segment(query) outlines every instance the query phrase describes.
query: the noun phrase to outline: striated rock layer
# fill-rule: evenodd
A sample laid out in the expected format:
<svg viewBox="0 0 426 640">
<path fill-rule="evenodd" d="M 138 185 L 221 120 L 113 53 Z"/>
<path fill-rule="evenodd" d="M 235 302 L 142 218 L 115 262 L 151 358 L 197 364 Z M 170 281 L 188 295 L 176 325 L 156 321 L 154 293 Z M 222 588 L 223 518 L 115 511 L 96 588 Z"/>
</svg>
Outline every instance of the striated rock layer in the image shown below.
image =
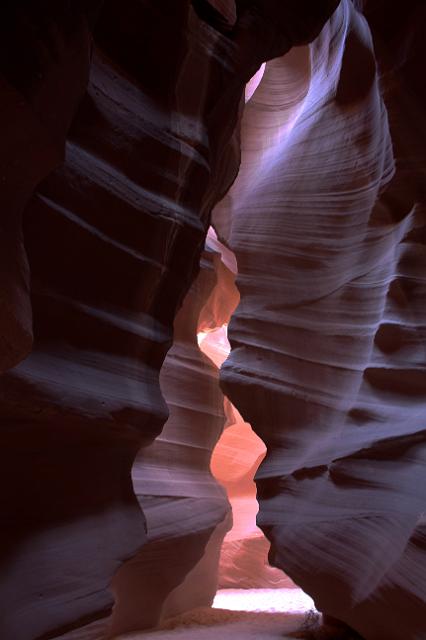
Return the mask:
<svg viewBox="0 0 426 640">
<path fill-rule="evenodd" d="M 233 522 L 232 529 L 228 531 L 223 542 L 220 557 L 218 583 L 220 589 L 233 589 L 276 588 L 292 586 L 291 580 L 279 570 L 270 566 L 268 560 L 269 543 L 261 531 L 256 525 L 256 516 L 258 509 L 254 476 L 266 452 L 265 445 L 244 420 L 228 399 L 224 398 L 224 410 L 226 417 L 225 429 L 213 451 L 211 459 L 211 470 L 213 475 L 226 490 L 232 509 Z M 204 335 L 200 343 L 200 348 L 219 368 L 227 358 L 230 348 L 226 332 L 226 325 Z"/>
<path fill-rule="evenodd" d="M 232 510 L 232 528 L 227 532 L 221 548 L 217 581 L 219 589 L 231 589 L 276 588 L 294 586 L 291 581 L 282 571 L 270 566 L 267 558 L 270 544 L 256 524 L 256 516 L 258 509 L 254 476 L 266 452 L 265 445 L 253 431 L 226 397 L 221 396 L 224 415 L 226 419 L 224 430 L 212 452 L 210 466 L 213 475 L 226 491 Z M 218 385 L 218 371 L 230 352 L 230 346 L 227 337 L 227 327 L 231 316 L 239 301 L 239 295 L 235 285 L 236 267 L 235 256 L 218 241 L 211 227 L 208 234 L 207 245 L 215 248 L 221 255 L 221 261 L 216 261 L 217 284 L 200 315 L 198 338 L 200 349 L 216 366 L 216 376 Z M 198 395 L 198 388 L 193 385 L 192 394 Z"/>
<path fill-rule="evenodd" d="M 0 343 L 0 373 L 18 363 L 30 352 L 33 340 L 29 266 L 23 239 L 22 222 L 23 212 L 36 186 L 63 161 L 66 137 L 70 125 L 86 89 L 90 63 L 90 21 L 96 2 L 82 1 L 72 11 L 67 3 L 46 0 L 37 2 L 24 1 L 16 3 L 7 1 L 3 3 L 0 30 L 0 88 L 1 98 L 0 119 L 1 143 L 0 158 L 0 313 L 1 320 Z"/>
<path fill-rule="evenodd" d="M 226 401 L 227 426 L 212 456 L 212 472 L 226 489 L 232 507 L 233 519 L 233 527 L 225 537 L 221 551 L 218 582 L 221 589 L 273 589 L 293 587 L 292 581 L 279 570 L 269 565 L 268 556 L 270 545 L 262 532 L 256 525 L 256 517 L 258 509 L 254 476 L 265 455 L 265 445 L 253 432 L 250 425 L 244 422 L 239 413 L 230 403 Z"/>
<path fill-rule="evenodd" d="M 0 387 L 1 486 L 0 635 L 7 640 L 47 640 L 105 616 L 111 609 L 110 581 L 125 559 L 133 557 L 147 540 L 145 522 L 131 482 L 131 467 L 136 454 L 159 434 L 168 414 L 158 384 L 159 371 L 171 342 L 173 319 L 197 271 L 212 206 L 225 194 L 236 175 L 239 159 L 237 128 L 245 84 L 263 62 L 316 35 L 338 0 L 323 0 L 306 14 L 308 3 L 244 2 L 230 3 L 226 19 L 205 11 L 206 2 L 136 0 L 93 2 L 66 3 L 60 29 L 54 20 L 63 3 L 42 0 L 19 4 L 17 13 L 3 23 L 5 52 L 14 45 L 13 73 L 2 67 L 3 127 L 7 132 L 3 164 L 2 202 L 1 255 L 1 367 L 5 370 Z M 70 121 L 64 165 L 46 179 L 28 203 L 35 186 L 60 162 Z M 88 90 L 73 120 L 87 81 L 90 49 L 92 58 Z M 98 18 L 91 47 L 88 19 Z M 26 89 L 25 65 L 29 66 L 30 91 Z M 87 632 L 91 637 L 100 627 L 92 624 Z M 35 36 L 35 48 L 25 46 Z M 20 218 L 25 208 L 23 236 Z M 39 54 L 44 63 L 33 66 Z"/>
<path fill-rule="evenodd" d="M 147 521 L 148 540 L 139 553 L 118 572 L 112 584 L 117 596 L 111 630 L 131 631 L 155 626 L 164 618 L 176 615 L 195 607 L 211 605 L 217 589 L 219 556 L 222 542 L 226 532 L 232 526 L 232 517 L 229 503 L 225 493 L 210 472 L 210 457 L 224 426 L 223 395 L 219 387 L 219 370 L 199 348 L 197 340 L 198 329 L 211 331 L 226 312 L 224 305 L 223 284 L 217 280 L 224 268 L 219 252 L 209 250 L 208 246 L 202 257 L 200 272 L 175 320 L 174 327 L 174 343 L 165 360 L 160 376 L 161 389 L 169 408 L 170 414 L 161 434 L 152 445 L 141 450 L 136 458 L 132 472 L 134 489 Z M 223 304 L 218 307 L 218 296 Z"/>
<path fill-rule="evenodd" d="M 415 107 L 423 94 L 415 77 L 414 53 L 425 48 L 417 34 L 396 57 L 382 55 L 383 83 L 379 85 L 370 28 L 350 0 L 344 0 L 314 43 L 267 64 L 262 81 L 247 106 L 242 125 L 242 163 L 238 179 L 215 213 L 215 227 L 237 256 L 241 302 L 228 328 L 232 351 L 221 372 L 222 388 L 267 446 L 268 453 L 256 477 L 260 507 L 258 522 L 273 544 L 269 558 L 315 599 L 317 608 L 357 630 L 367 640 L 424 640 L 426 636 L 425 527 L 426 389 L 424 240 L 425 236 L 424 175 L 418 169 L 424 159 L 403 133 L 416 137 Z M 384 3 L 367 2 L 380 44 L 394 43 L 399 29 L 408 34 L 409 22 L 386 29 Z M 384 86 L 390 117 L 380 94 Z M 416 132 L 424 143 L 422 122 Z M 400 97 L 411 86 L 406 102 Z M 397 60 L 402 76 L 396 75 Z"/>
<path fill-rule="evenodd" d="M 221 86 L 228 72 L 221 56 L 216 54 L 222 38 L 197 19 L 187 3 L 180 3 L 163 23 L 162 43 L 143 36 L 159 18 L 153 4 L 106 3 L 97 35 L 101 47 L 94 53 L 89 90 L 69 136 L 65 166 L 41 185 L 26 212 L 25 241 L 32 277 L 32 300 L 35 342 L 31 356 L 4 375 L 1 383 L 2 493 L 1 598 L 0 635 L 7 640 L 46 638 L 106 614 L 113 604 L 109 584 L 115 571 L 146 542 L 145 522 L 133 491 L 130 471 L 136 452 L 159 433 L 167 415 L 157 376 L 171 339 L 174 314 L 195 273 L 204 239 L 206 220 L 216 193 L 226 189 L 235 174 L 236 164 L 226 164 L 226 144 L 233 133 L 245 78 L 238 79 L 224 98 Z M 207 124 L 205 115 L 227 97 L 231 103 L 225 123 L 212 117 Z M 196 70 L 205 77 L 199 92 L 187 92 Z M 214 159 L 219 147 L 224 155 L 220 167 Z M 155 70 L 140 60 L 158 60 Z"/>
</svg>

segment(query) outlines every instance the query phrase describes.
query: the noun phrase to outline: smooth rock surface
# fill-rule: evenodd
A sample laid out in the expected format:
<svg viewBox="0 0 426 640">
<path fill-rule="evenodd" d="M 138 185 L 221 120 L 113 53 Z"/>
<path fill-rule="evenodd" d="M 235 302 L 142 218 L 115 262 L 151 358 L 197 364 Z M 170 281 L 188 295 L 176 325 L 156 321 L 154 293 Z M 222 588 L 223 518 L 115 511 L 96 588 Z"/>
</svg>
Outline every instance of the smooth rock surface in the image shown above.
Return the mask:
<svg viewBox="0 0 426 640">
<path fill-rule="evenodd" d="M 33 337 L 30 295 L 30 275 L 22 228 L 23 212 L 37 185 L 63 162 L 66 137 L 69 127 L 86 89 L 90 63 L 90 35 L 88 2 L 81 2 L 73 11 L 62 2 L 4 2 L 0 30 L 0 130 L 2 142 L 0 152 L 0 306 L 1 327 L 0 336 L 0 372 L 7 370 L 20 362 L 31 350 Z"/>
<path fill-rule="evenodd" d="M 224 399 L 219 387 L 219 369 L 199 348 L 197 340 L 198 328 L 206 329 L 206 321 L 200 318 L 208 318 L 208 328 L 212 330 L 226 312 L 220 279 L 224 266 L 219 252 L 210 250 L 209 243 L 201 259 L 200 272 L 177 315 L 174 325 L 174 343 L 167 355 L 160 376 L 161 389 L 169 409 L 169 416 L 161 434 L 152 445 L 141 450 L 136 458 L 132 471 L 133 486 L 146 519 L 148 538 L 141 551 L 116 574 L 113 583 L 116 600 L 112 622 L 112 633 L 154 627 L 165 618 L 171 617 L 198 606 L 207 606 L 212 603 L 218 586 L 218 568 L 221 545 L 226 532 L 232 525 L 231 509 L 225 492 L 210 472 L 210 457 L 225 425 Z M 214 318 L 219 294 L 222 301 L 219 316 Z"/>
<path fill-rule="evenodd" d="M 217 232 L 236 254 L 241 302 L 228 328 L 232 351 L 221 372 L 222 388 L 267 446 L 268 453 L 256 477 L 260 507 L 258 522 L 272 543 L 270 559 L 314 598 L 317 608 L 354 628 L 367 640 L 422 640 L 426 639 L 425 522 L 426 487 L 424 480 L 426 457 L 425 425 L 426 397 L 424 238 L 424 175 L 418 171 L 424 158 L 400 132 L 416 130 L 413 112 L 404 108 L 405 80 L 389 70 L 379 85 L 369 25 L 349 0 L 344 0 L 315 43 L 267 64 L 263 79 L 246 108 L 242 125 L 242 165 L 237 181 L 216 211 L 214 221 Z M 413 83 L 414 59 L 400 55 L 399 62 L 410 68 Z M 386 33 L 384 10 L 376 28 Z M 406 100 L 417 104 L 414 95 L 410 90 Z M 423 136 L 422 119 L 416 131 Z"/>
<path fill-rule="evenodd" d="M 186 2 L 160 15 L 155 3 L 105 3 L 98 23 L 89 89 L 72 127 L 64 166 L 41 185 L 25 214 L 25 243 L 31 271 L 35 342 L 31 356 L 3 376 L 1 383 L 2 494 L 1 597 L 0 635 L 8 640 L 31 640 L 57 635 L 108 614 L 113 603 L 110 581 L 122 562 L 136 553 L 146 541 L 145 521 L 133 490 L 130 470 L 137 451 L 159 434 L 168 414 L 158 383 L 159 368 L 171 343 L 173 318 L 198 268 L 210 207 L 234 178 L 238 164 L 226 161 L 226 148 L 236 126 L 245 77 L 234 77 L 227 93 L 221 86 L 230 73 L 217 49 L 223 47 L 223 38 L 199 20 Z M 142 34 L 154 24 L 162 24 L 162 37 L 151 40 Z M 224 99 L 227 117 L 209 115 Z M 197 91 L 190 90 L 196 71 L 204 80 Z M 155 69 L 139 60 L 159 60 Z M 214 159 L 220 149 L 221 163 Z"/>
<path fill-rule="evenodd" d="M 16 168 L 2 193 L 8 213 L 2 242 L 11 254 L 2 253 L 2 368 L 12 367 L 2 377 L 0 391 L 2 517 L 0 635 L 7 640 L 47 640 L 109 616 L 113 602 L 110 580 L 126 559 L 133 557 L 147 540 L 145 521 L 131 483 L 131 467 L 137 452 L 159 435 L 168 413 L 159 387 L 159 370 L 171 344 L 173 320 L 197 272 L 212 207 L 227 191 L 237 173 L 239 161 L 238 129 L 245 85 L 266 58 L 286 52 L 295 40 L 290 32 L 279 5 L 260 2 L 260 14 L 239 10 L 232 33 L 224 35 L 195 11 L 190 0 L 88 2 L 90 23 L 97 16 L 92 48 L 84 5 L 42 0 L 13 7 L 13 25 L 3 21 L 5 53 L 12 53 L 13 74 L 3 67 L 2 104 L 5 111 L 4 128 L 13 121 L 10 111 L 18 99 L 9 84 L 28 100 L 11 131 L 3 161 Z M 62 160 L 66 133 L 72 119 L 64 164 L 40 185 L 25 210 L 23 237 L 19 217 L 37 183 Z M 66 36 L 50 22 L 59 13 Z M 88 90 L 75 114 L 87 83 L 90 48 L 92 54 Z M 36 51 L 27 46 L 29 34 L 37 40 Z M 313 19 L 307 26 L 308 37 L 318 26 Z M 35 336 L 31 355 L 22 361 L 30 349 L 32 328 Z M 30 70 L 30 87 L 27 92 L 26 64 Z M 38 66 L 38 55 L 48 62 Z M 325 1 L 318 14 L 323 20 Z"/>
<path fill-rule="evenodd" d="M 269 451 L 257 474 L 260 525 L 271 542 L 270 560 L 314 598 L 317 608 L 371 640 L 425 640 L 426 458 L 425 246 L 424 3 L 338 0 L 193 0 L 112 0 L 71 3 L 42 0 L 6 5 L 1 28 L 0 277 L 0 419 L 1 459 L 0 636 L 6 640 L 99 640 L 210 601 L 216 586 L 220 543 L 230 523 L 227 499 L 208 471 L 209 457 L 225 420 L 216 369 L 197 351 L 196 336 L 226 324 L 237 296 L 230 292 L 236 252 L 241 303 L 230 324 L 231 355 L 222 370 L 222 388 L 243 416 L 234 443 L 228 431 L 228 453 L 237 449 L 249 422 Z M 283 575 L 264 567 L 267 544 L 258 534 L 246 537 L 247 521 L 228 538 L 228 563 L 218 572 L 226 584 L 268 586 Z M 175 318 L 197 273 L 213 206 L 223 198 L 214 215 L 215 229 L 230 249 L 217 264 L 219 281 L 206 305 L 184 310 L 177 321 L 177 339 L 160 387 L 160 369 L 172 343 Z M 254 508 L 251 475 L 260 457 L 255 455 L 248 473 L 233 469 L 245 488 L 233 495 L 244 517 Z M 172 418 L 161 439 L 146 454 L 168 418 L 168 401 Z"/>
</svg>

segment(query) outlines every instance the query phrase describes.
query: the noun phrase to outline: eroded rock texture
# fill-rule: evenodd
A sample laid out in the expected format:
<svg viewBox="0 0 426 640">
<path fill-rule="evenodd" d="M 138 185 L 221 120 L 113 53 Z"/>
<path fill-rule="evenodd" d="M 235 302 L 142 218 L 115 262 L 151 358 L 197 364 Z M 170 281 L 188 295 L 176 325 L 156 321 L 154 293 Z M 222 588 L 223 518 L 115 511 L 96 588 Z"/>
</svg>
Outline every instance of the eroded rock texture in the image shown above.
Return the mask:
<svg viewBox="0 0 426 640">
<path fill-rule="evenodd" d="M 14 366 L 30 352 L 32 343 L 32 318 L 30 298 L 30 274 L 22 233 L 22 214 L 36 186 L 63 161 L 66 136 L 71 122 L 86 88 L 89 73 L 90 19 L 92 15 L 88 2 L 81 2 L 73 10 L 65 3 L 46 0 L 42 2 L 14 2 L 7 0 L 2 8 L 2 17 L 0 29 L 0 91 L 1 95 L 0 128 L 2 141 L 0 155 L 0 304 L 1 322 L 0 345 L 0 372 Z"/>
<path fill-rule="evenodd" d="M 424 87 L 415 79 L 424 45 L 424 22 L 409 24 L 425 14 L 418 3 L 410 3 L 411 15 L 386 27 L 388 3 L 367 3 L 368 15 L 374 28 L 383 78 L 379 85 L 370 28 L 350 0 L 344 0 L 314 43 L 267 64 L 261 84 L 247 106 L 242 125 L 242 163 L 239 177 L 215 215 L 215 227 L 237 255 L 241 302 L 230 324 L 231 355 L 222 369 L 222 388 L 267 445 L 268 453 L 256 477 L 261 508 L 258 521 L 272 543 L 271 559 L 314 598 L 318 608 L 353 627 L 368 640 L 422 640 L 426 639 L 425 477 L 426 356 L 424 342 L 425 308 L 425 266 L 424 151 Z M 400 16 L 395 4 L 391 13 Z"/>
<path fill-rule="evenodd" d="M 194 588 L 203 603 L 213 595 L 219 545 L 228 524 L 228 504 L 208 472 L 208 457 L 224 421 L 214 367 L 196 350 L 195 332 L 222 324 L 220 288 L 200 314 L 202 294 L 195 287 L 176 322 L 177 340 L 162 377 L 172 414 L 161 439 L 151 448 L 169 414 L 159 386 L 159 371 L 171 343 L 174 318 L 196 274 L 212 208 L 225 195 L 237 174 L 244 86 L 266 60 L 271 60 L 247 89 L 248 104 L 242 125 L 242 165 L 238 179 L 215 214 L 215 226 L 237 256 L 242 300 L 229 330 L 233 351 L 222 372 L 222 387 L 269 448 L 258 475 L 259 521 L 272 543 L 271 560 L 314 597 L 318 608 L 372 640 L 425 640 L 425 364 L 425 92 L 422 67 L 425 42 L 425 6 L 420 0 L 395 3 L 344 0 L 320 34 L 338 0 L 214 0 L 141 0 L 65 3 L 42 0 L 6 4 L 1 34 L 0 271 L 1 464 L 0 636 L 6 640 L 95 639 L 149 624 L 195 604 Z M 197 366 L 205 375 L 198 410 L 185 394 Z M 171 438 L 175 455 L 167 483 L 164 474 Z M 164 564 L 180 549 L 182 562 L 169 573 Z M 206 431 L 186 431 L 207 412 Z M 113 601 L 112 580 L 116 599 L 112 627 L 108 619 Z M 156 463 L 164 475 L 156 483 Z"/>
<path fill-rule="evenodd" d="M 302 40 L 314 37 L 338 1 L 323 0 L 306 15 L 307 3 L 248 2 L 229 3 L 227 15 L 205 11 L 206 2 L 135 0 L 76 3 L 60 3 L 44 0 L 18 3 L 2 26 L 4 50 L 17 64 L 10 74 L 3 54 L 1 82 L 4 136 L 2 202 L 2 368 L 0 417 L 2 451 L 0 636 L 8 640 L 46 640 L 109 614 L 113 602 L 108 584 L 125 559 L 133 557 L 147 540 L 144 519 L 131 483 L 131 466 L 137 452 L 159 434 L 168 414 L 158 383 L 159 370 L 171 342 L 173 319 L 197 271 L 212 206 L 225 194 L 236 175 L 238 164 L 238 123 L 245 84 L 264 60 L 280 55 Z M 45 180 L 28 203 L 35 186 L 60 162 L 70 121 L 64 165 Z M 89 37 L 88 18 L 97 17 L 94 48 Z M 92 58 L 88 90 L 76 114 L 87 81 L 91 48 Z M 23 360 L 30 348 L 32 327 L 35 338 L 31 354 Z M 25 208 L 24 235 L 21 230 L 21 215 Z"/>
<path fill-rule="evenodd" d="M 0 627 L 2 637 L 20 639 L 48 637 L 108 612 L 112 604 L 109 582 L 123 560 L 134 554 L 146 540 L 144 519 L 133 493 L 130 472 L 134 455 L 159 433 L 167 415 L 158 382 L 158 372 L 170 342 L 173 316 L 195 272 L 205 233 L 204 223 L 220 183 L 224 191 L 235 174 L 235 165 L 226 166 L 226 152 L 219 167 L 213 156 L 224 147 L 234 130 L 244 79 L 235 82 L 227 124 L 213 118 L 206 124 L 206 113 L 219 105 L 227 72 L 221 57 L 213 58 L 220 37 L 195 17 L 188 4 L 169 6 L 169 20 L 163 20 L 163 38 L 152 41 L 143 36 L 143 24 L 149 29 L 160 17 L 154 6 L 107 3 L 99 27 L 98 41 L 107 43 L 94 53 L 89 90 L 72 128 L 65 166 L 44 183 L 26 211 L 25 240 L 31 269 L 35 340 L 32 355 L 2 378 L 2 488 L 2 578 Z M 205 78 L 198 92 L 187 92 L 196 70 Z"/>
<path fill-rule="evenodd" d="M 217 280 L 225 268 L 220 253 L 207 249 L 202 256 L 200 272 L 175 320 L 174 327 L 174 343 L 165 360 L 160 377 L 161 390 L 171 413 L 161 434 L 152 445 L 141 450 L 136 458 L 132 472 L 134 489 L 147 521 L 148 539 L 141 551 L 119 571 L 112 585 L 117 595 L 112 630 L 130 631 L 154 626 L 163 619 L 197 607 L 211 605 L 218 586 L 218 568 L 221 545 L 226 532 L 232 525 L 231 509 L 224 490 L 210 473 L 210 457 L 225 424 L 224 399 L 219 387 L 219 369 L 198 347 L 197 331 L 213 330 L 224 316 L 229 318 L 232 308 L 226 312 L 233 300 L 224 296 L 224 283 Z"/>
<path fill-rule="evenodd" d="M 213 475 L 226 491 L 232 510 L 232 528 L 227 532 L 221 547 L 217 583 L 220 589 L 230 588 L 245 589 L 291 587 L 292 581 L 279 570 L 270 566 L 267 559 L 270 544 L 256 524 L 256 516 L 258 509 L 254 476 L 266 452 L 265 445 L 244 420 L 228 398 L 222 396 L 221 401 L 222 410 L 225 418 L 224 429 L 212 453 L 210 467 Z M 216 260 L 217 284 L 201 313 L 198 328 L 199 349 L 215 364 L 217 380 L 219 369 L 229 354 L 230 346 L 227 337 L 227 327 L 233 313 L 239 302 L 239 295 L 235 285 L 235 279 L 237 267 L 234 255 L 219 242 L 213 230 L 209 229 L 207 244 L 218 251 L 221 256 L 221 261 Z M 198 394 L 197 388 L 192 387 L 192 394 Z"/>
<path fill-rule="evenodd" d="M 211 470 L 213 475 L 226 490 L 232 509 L 233 522 L 232 529 L 228 531 L 223 542 L 220 557 L 218 583 L 220 589 L 234 588 L 241 589 L 272 588 L 287 587 L 292 585 L 291 580 L 280 571 L 270 566 L 268 560 L 269 543 L 261 531 L 256 525 L 256 516 L 258 509 L 254 476 L 266 452 L 265 445 L 244 420 L 228 398 L 224 398 L 223 406 L 226 419 L 225 428 L 213 452 L 211 460 Z M 226 330 L 230 317 L 226 317 L 226 324 L 204 335 L 199 347 L 215 364 L 219 369 L 229 354 L 230 348 Z M 234 285 L 232 280 L 232 289 L 228 292 L 234 294 Z M 221 299 L 222 309 L 227 308 Z"/>
<path fill-rule="evenodd" d="M 212 472 L 218 480 L 226 489 L 232 507 L 233 519 L 233 528 L 226 534 L 222 547 L 219 568 L 219 588 L 224 589 L 270 589 L 293 586 L 292 581 L 279 570 L 269 565 L 268 556 L 270 545 L 262 532 L 256 525 L 256 517 L 258 509 L 254 476 L 266 453 L 265 445 L 254 433 L 250 425 L 245 422 L 232 404 L 226 398 L 225 403 L 225 412 L 227 416 L 226 428 L 212 456 Z"/>
</svg>

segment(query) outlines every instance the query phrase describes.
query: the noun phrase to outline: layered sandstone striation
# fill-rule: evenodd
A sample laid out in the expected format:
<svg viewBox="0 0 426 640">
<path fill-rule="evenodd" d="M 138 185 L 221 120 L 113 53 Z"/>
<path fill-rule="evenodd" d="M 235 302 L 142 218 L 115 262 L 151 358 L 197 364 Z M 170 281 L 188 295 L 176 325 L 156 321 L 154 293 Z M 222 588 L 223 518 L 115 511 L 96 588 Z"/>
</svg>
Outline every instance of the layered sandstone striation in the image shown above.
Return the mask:
<svg viewBox="0 0 426 640">
<path fill-rule="evenodd" d="M 0 155 L 0 308 L 1 322 L 0 345 L 0 372 L 14 366 L 30 352 L 33 338 L 30 293 L 30 272 L 23 238 L 22 223 L 23 212 L 36 186 L 63 161 L 67 132 L 87 86 L 90 62 L 90 19 L 92 15 L 87 3 L 82 2 L 72 11 L 65 3 L 46 0 L 42 2 L 4 2 L 0 31 L 0 89 L 1 95 L 0 128 L 2 141 Z"/>
<path fill-rule="evenodd" d="M 268 449 L 257 475 L 258 521 L 271 543 L 270 560 L 313 597 L 332 627 L 340 620 L 369 640 L 425 640 L 425 368 L 425 93 L 421 70 L 425 44 L 425 7 L 421 1 L 407 0 L 404 10 L 383 1 L 183 0 L 40 2 L 6 3 L 2 27 L 0 73 L 2 148 L 0 155 L 0 361 L 1 515 L 0 636 L 6 640 L 98 640 L 112 634 L 154 625 L 162 618 L 211 601 L 216 587 L 220 544 L 230 523 L 227 498 L 209 471 L 210 452 L 227 424 L 215 476 L 227 472 L 228 494 L 242 525 L 226 537 L 218 579 L 226 586 L 282 586 L 286 579 L 263 564 L 268 544 L 254 528 L 247 536 L 254 503 L 253 473 L 265 451 L 248 448 L 249 422 Z M 206 333 L 204 348 L 237 304 L 232 251 L 236 253 L 241 301 L 228 329 L 233 353 L 222 368 L 222 388 L 239 411 L 234 410 L 217 387 L 218 368 L 197 349 L 196 333 Z M 212 209 L 221 198 L 213 222 L 229 253 L 212 238 L 197 273 Z"/>
<path fill-rule="evenodd" d="M 199 349 L 197 338 L 198 331 L 213 331 L 222 320 L 229 317 L 235 306 L 232 296 L 225 296 L 226 284 L 221 277 L 226 269 L 220 254 L 207 245 L 200 264 L 200 272 L 184 301 L 174 323 L 174 343 L 167 355 L 160 376 L 161 390 L 169 408 L 169 416 L 162 432 L 151 446 L 142 449 L 136 458 L 132 472 L 134 490 L 146 518 L 148 537 L 146 543 L 136 556 L 119 571 L 113 581 L 113 589 L 117 595 L 111 630 L 131 631 L 155 626 L 162 620 L 199 606 L 207 606 L 212 603 L 218 586 L 218 564 L 223 537 L 232 524 L 231 508 L 225 492 L 210 472 L 210 457 L 225 425 L 224 399 L 219 387 L 219 370 L 212 360 Z"/>
<path fill-rule="evenodd" d="M 265 60 L 284 53 L 301 38 L 313 38 L 337 2 L 318 2 L 304 29 L 306 2 L 290 11 L 278 2 L 236 3 L 222 30 L 199 3 L 149 0 L 61 3 L 43 0 L 8 5 L 3 24 L 1 83 L 3 120 L 1 244 L 1 365 L 4 370 L 0 391 L 2 517 L 0 637 L 10 640 L 47 640 L 90 623 L 87 638 L 101 628 L 92 622 L 109 614 L 113 601 L 110 586 L 113 574 L 147 542 L 146 524 L 131 481 L 131 466 L 141 447 L 149 445 L 160 433 L 168 413 L 159 387 L 159 371 L 171 342 L 174 317 L 197 272 L 212 207 L 225 194 L 237 174 L 239 159 L 238 127 L 245 84 Z M 97 17 L 93 43 L 90 37 L 91 21 Z"/>
<path fill-rule="evenodd" d="M 211 470 L 214 477 L 225 489 L 232 508 L 233 524 L 224 539 L 220 555 L 218 585 L 222 589 L 243 589 L 276 588 L 293 586 L 290 579 L 284 575 L 282 571 L 271 567 L 268 562 L 269 543 L 260 529 L 256 526 L 256 518 L 258 507 L 254 477 L 261 462 L 265 456 L 266 450 L 264 443 L 253 431 L 250 425 L 244 421 L 236 409 L 225 396 L 223 400 L 224 413 L 226 417 L 225 428 L 211 456 Z M 215 330 L 201 335 L 200 348 L 216 365 L 218 370 L 229 354 L 230 346 L 227 337 L 227 327 L 230 317 L 228 317 L 225 324 Z M 222 309 L 226 308 L 222 298 Z"/>
<path fill-rule="evenodd" d="M 315 42 L 267 64 L 261 83 L 246 107 L 241 132 L 242 158 L 239 177 L 213 216 L 217 232 L 237 256 L 241 302 L 229 325 L 232 352 L 221 371 L 222 388 L 267 446 L 268 453 L 256 476 L 260 509 L 258 521 L 272 543 L 270 559 L 314 598 L 317 607 L 333 618 L 342 620 L 368 640 L 425 640 L 424 604 L 426 600 L 425 565 L 425 406 L 426 388 L 424 242 L 424 120 L 416 119 L 425 94 L 415 75 L 424 46 L 423 27 L 405 21 L 385 27 L 384 3 L 365 2 L 379 52 L 382 76 L 379 83 L 370 26 L 350 0 L 344 0 Z M 411 19 L 422 16 L 418 3 L 410 3 Z M 392 48 L 402 33 L 407 38 L 396 53 Z"/>
<path fill-rule="evenodd" d="M 268 562 L 269 543 L 256 524 L 256 516 L 258 509 L 254 476 L 266 452 L 265 444 L 244 421 L 238 411 L 227 398 L 222 396 L 222 408 L 225 418 L 224 429 L 211 455 L 210 469 L 213 475 L 226 491 L 232 510 L 232 528 L 227 532 L 221 548 L 217 581 L 219 589 L 248 589 L 292 587 L 292 582 L 282 571 L 270 566 Z M 239 295 L 235 283 L 237 268 L 235 256 L 218 241 L 215 232 L 210 227 L 207 239 L 207 246 L 215 249 L 221 254 L 221 260 L 216 262 L 217 283 L 201 313 L 198 326 L 198 339 L 200 350 L 215 364 L 218 380 L 218 371 L 231 351 L 226 331 L 231 317 L 239 302 Z M 193 384 L 192 393 L 198 394 L 198 390 Z"/>
<path fill-rule="evenodd" d="M 31 270 L 35 342 L 31 356 L 3 376 L 1 388 L 2 486 L 7 489 L 2 494 L 2 613 L 0 623 L 1 637 L 22 640 L 51 636 L 109 613 L 113 600 L 109 587 L 112 577 L 124 560 L 134 555 L 147 539 L 144 519 L 133 490 L 130 468 L 137 451 L 159 434 L 168 412 L 160 391 L 158 373 L 171 340 L 173 317 L 196 271 L 205 234 L 205 220 L 220 184 L 225 191 L 236 172 L 236 163 L 226 164 L 226 144 L 233 133 L 245 80 L 235 81 L 227 123 L 205 117 L 223 96 L 222 83 L 227 74 L 220 55 L 213 57 L 222 37 L 201 22 L 185 3 L 163 20 L 163 38 L 152 41 L 143 36 L 143 25 L 149 30 L 160 17 L 156 6 L 107 3 L 97 28 L 98 47 L 93 55 L 90 84 L 68 139 L 65 165 L 41 185 L 25 213 L 25 243 Z M 187 87 L 197 69 L 206 79 L 202 91 L 190 92 Z M 220 169 L 214 159 L 218 143 L 224 154 Z M 162 60 L 160 68 L 140 64 L 140 60 Z M 176 32 L 177 19 L 183 23 Z"/>
<path fill-rule="evenodd" d="M 265 456 L 266 451 L 264 443 L 256 435 L 249 424 L 245 422 L 232 404 L 226 398 L 225 403 L 225 412 L 227 416 L 226 428 L 213 452 L 212 461 L 212 472 L 217 479 L 226 489 L 233 513 L 233 528 L 226 534 L 222 547 L 220 559 L 218 584 L 221 589 L 275 589 L 293 587 L 292 581 L 280 570 L 270 566 L 268 562 L 269 543 L 262 532 L 256 525 L 256 517 L 258 510 L 258 505 L 254 478 L 258 468 Z"/>
</svg>

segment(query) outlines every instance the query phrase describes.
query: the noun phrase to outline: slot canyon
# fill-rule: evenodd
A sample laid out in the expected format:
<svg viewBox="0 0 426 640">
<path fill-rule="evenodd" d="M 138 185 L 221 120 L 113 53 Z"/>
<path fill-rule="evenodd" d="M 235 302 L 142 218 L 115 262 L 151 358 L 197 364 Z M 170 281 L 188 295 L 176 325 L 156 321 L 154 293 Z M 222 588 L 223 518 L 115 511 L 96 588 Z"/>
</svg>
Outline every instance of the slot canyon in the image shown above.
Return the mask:
<svg viewBox="0 0 426 640">
<path fill-rule="evenodd" d="M 426 5 L 424 0 L 62 0 L 4 0 L 0 28 L 1 145 L 0 150 L 0 525 L 0 640 L 290 640 L 426 640 L 426 82 Z"/>
</svg>

